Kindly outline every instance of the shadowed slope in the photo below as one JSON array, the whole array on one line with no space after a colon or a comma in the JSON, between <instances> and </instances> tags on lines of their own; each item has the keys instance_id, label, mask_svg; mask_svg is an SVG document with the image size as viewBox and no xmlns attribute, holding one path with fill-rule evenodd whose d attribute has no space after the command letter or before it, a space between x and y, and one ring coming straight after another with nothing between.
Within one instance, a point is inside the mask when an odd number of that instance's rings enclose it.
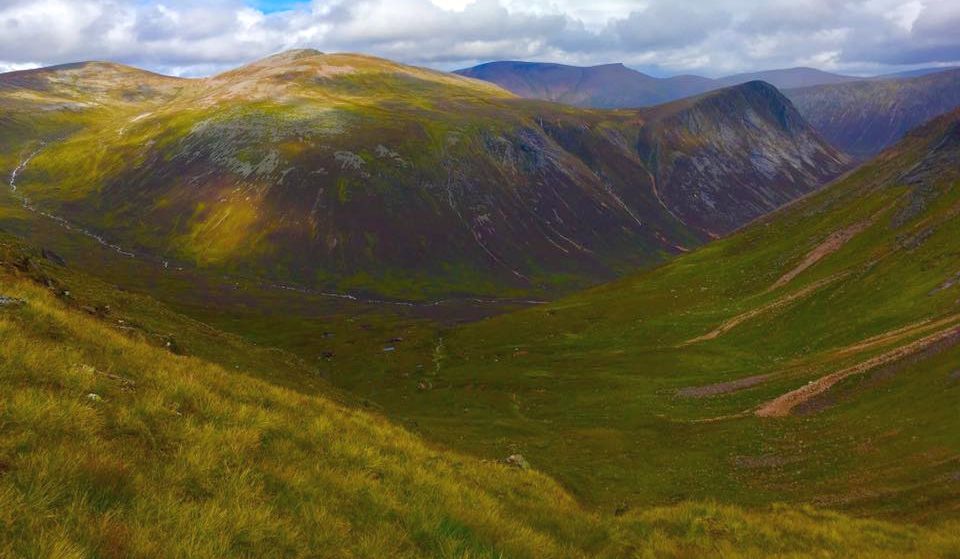
<instances>
[{"instance_id":1,"label":"shadowed slope","mask_svg":"<svg viewBox=\"0 0 960 559\"><path fill-rule=\"evenodd\" d=\"M960 106L960 70L954 69L906 79L879 79L790 90L786 94L810 123L832 144L853 155L869 157L898 141L911 129L937 116L950 111Z\"/></svg>"},{"instance_id":2,"label":"shadowed slope","mask_svg":"<svg viewBox=\"0 0 960 559\"><path fill-rule=\"evenodd\" d=\"M790 103L776 88L764 82L754 81L739 86L660 106L647 111L648 124L641 133L641 152L651 164L663 200L685 224L707 231L712 236L726 233L810 191L805 185L817 182L824 174L835 176L847 166L846 156L824 143Z\"/></svg>"}]
</instances>

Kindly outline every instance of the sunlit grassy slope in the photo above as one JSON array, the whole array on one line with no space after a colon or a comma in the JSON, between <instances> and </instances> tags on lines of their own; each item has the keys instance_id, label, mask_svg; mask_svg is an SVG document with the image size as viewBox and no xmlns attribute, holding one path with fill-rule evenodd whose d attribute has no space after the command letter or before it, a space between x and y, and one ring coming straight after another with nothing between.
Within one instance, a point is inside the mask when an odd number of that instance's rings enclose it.
<instances>
[{"instance_id":1,"label":"sunlit grassy slope","mask_svg":"<svg viewBox=\"0 0 960 559\"><path fill-rule=\"evenodd\" d=\"M663 557L795 555L947 556L960 550L956 532L861 520L801 507L773 507L747 511L733 507L698 503L625 511L617 516L589 512L552 480L537 472L462 456L436 447L374 415L335 403L326 396L306 396L254 378L257 357L237 341L237 369L229 370L198 357L180 356L145 325L130 327L110 309L89 309L91 289L83 277L50 264L3 236L0 245L0 445L0 557ZM180 336L188 335L191 322L139 297L158 330L181 325ZM217 344L215 332L208 332L192 342ZM99 294L121 308L123 295Z\"/></svg>"},{"instance_id":2,"label":"sunlit grassy slope","mask_svg":"<svg viewBox=\"0 0 960 559\"><path fill-rule=\"evenodd\" d=\"M727 238L649 272L539 307L447 331L417 348L403 348L381 366L334 381L378 402L429 437L488 457L520 451L537 467L552 474L583 499L607 510L708 497L749 505L781 501L818 504L863 514L936 523L960 515L960 243L960 114L954 113L912 134L897 147L828 188Z\"/></svg>"}]
</instances>

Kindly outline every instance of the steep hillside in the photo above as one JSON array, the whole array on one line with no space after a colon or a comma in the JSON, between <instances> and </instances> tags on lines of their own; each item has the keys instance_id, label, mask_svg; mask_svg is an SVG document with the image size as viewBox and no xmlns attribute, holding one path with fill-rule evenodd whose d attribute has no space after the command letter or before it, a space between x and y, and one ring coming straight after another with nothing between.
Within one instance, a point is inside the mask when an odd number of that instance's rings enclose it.
<instances>
[{"instance_id":1,"label":"steep hillside","mask_svg":"<svg viewBox=\"0 0 960 559\"><path fill-rule=\"evenodd\" d=\"M419 278L436 289L504 293L530 284L503 270L555 269L602 275L625 258L684 249L804 193L803 184L839 171L844 164L770 84L752 83L643 111L585 111L518 99L492 85L361 56L290 52L208 80L174 80L114 65L97 72L95 64L17 74L20 82L0 91L0 161L11 173L0 199L0 225L70 252L31 249L0 235L0 557L748 557L775 556L954 557L960 554L960 417L957 413L960 348L960 112L939 119L835 184L654 270L522 312L440 330L384 307L443 312L443 300L408 304L312 292L286 283L423 294ZM148 298L88 277L79 268L176 299L188 318ZM334 323L316 303L321 298L351 305ZM91 261L81 254L91 244L110 257ZM220 332L197 318L246 334L246 339ZM97 84L74 75L93 70Z\"/></svg>"},{"instance_id":2,"label":"steep hillside","mask_svg":"<svg viewBox=\"0 0 960 559\"><path fill-rule=\"evenodd\" d=\"M444 332L417 350L411 347L396 355L394 364L352 380L353 391L371 398L433 439L485 456L521 451L534 466L554 475L581 498L612 510L704 497L750 505L773 502L812 503L864 514L937 523L960 516L960 372L960 218L960 112L954 112L911 134L898 145L836 183L725 238L652 271L546 305Z\"/></svg>"},{"instance_id":3,"label":"steep hillside","mask_svg":"<svg viewBox=\"0 0 960 559\"><path fill-rule=\"evenodd\" d=\"M803 116L833 145L853 155L869 157L898 141L911 129L937 116L950 111L960 106L960 70L950 70L912 78L871 80L790 90L785 92Z\"/></svg>"},{"instance_id":4,"label":"steep hillside","mask_svg":"<svg viewBox=\"0 0 960 559\"><path fill-rule=\"evenodd\" d=\"M612 515L589 512L549 478L533 470L470 458L437 448L375 415L250 378L248 370L228 370L199 358L176 355L169 345L157 344L143 330L127 327L114 316L85 312L62 278L64 268L0 235L0 511L0 555L14 557L530 557L692 557L721 550L728 557L788 554L946 557L960 546L954 532L862 520L808 508L768 507L752 511L713 504L686 503ZM166 312L166 321L191 323Z\"/></svg>"},{"instance_id":5,"label":"steep hillside","mask_svg":"<svg viewBox=\"0 0 960 559\"><path fill-rule=\"evenodd\" d=\"M522 97L552 101L584 107L603 108L622 108L651 106L698 94L718 87L711 79L695 76L678 76L664 79L656 78L628 68L622 64L611 64L588 67L571 66L559 64L503 61L489 63L456 71L457 74L493 83Z\"/></svg>"},{"instance_id":6,"label":"steep hillside","mask_svg":"<svg viewBox=\"0 0 960 559\"><path fill-rule=\"evenodd\" d=\"M640 152L652 169L660 198L679 220L714 237L726 233L774 208L810 192L807 185L818 182L824 175L834 176L844 169L846 157L825 144L777 89L764 82L750 82L745 84L654 108L647 113L648 123L641 133Z\"/></svg>"},{"instance_id":7,"label":"steep hillside","mask_svg":"<svg viewBox=\"0 0 960 559\"><path fill-rule=\"evenodd\" d=\"M842 170L846 161L797 123L786 126L781 116L792 112L783 99L734 89L703 102L730 99L722 111L688 105L680 112L696 120L682 124L701 138L656 132L663 113L589 111L523 100L483 82L358 55L329 55L293 50L206 80L170 80L114 66L88 85L83 76L95 66L62 67L7 79L11 85L0 92L0 102L8 109L0 126L1 160L11 172L6 204L22 204L36 215L98 240L124 257L141 258L179 267L191 266L298 287L420 298L453 294L516 296L570 289L693 247L816 187ZM72 96L95 91L68 107L55 106L66 83ZM682 159L698 169L696 173L660 170ZM658 149L655 170L641 141Z\"/></svg>"}]
</instances>

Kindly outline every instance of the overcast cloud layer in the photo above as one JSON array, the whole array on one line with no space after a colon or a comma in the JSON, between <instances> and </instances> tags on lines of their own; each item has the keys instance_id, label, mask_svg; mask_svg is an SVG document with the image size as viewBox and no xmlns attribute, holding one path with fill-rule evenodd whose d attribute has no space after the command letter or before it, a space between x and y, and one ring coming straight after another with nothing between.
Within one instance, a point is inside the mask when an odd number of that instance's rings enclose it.
<instances>
[{"instance_id":1,"label":"overcast cloud layer","mask_svg":"<svg viewBox=\"0 0 960 559\"><path fill-rule=\"evenodd\" d=\"M459 0L192 0L0 0L0 71L83 60L112 60L177 75L206 75L288 48L310 47L329 52L350 51L373 54L413 64L452 69L490 60L515 59L585 64L620 62L660 74L693 73L712 75L801 65L858 74L879 73L924 65L956 64L960 57L960 0L947 0Z\"/></svg>"}]
</instances>

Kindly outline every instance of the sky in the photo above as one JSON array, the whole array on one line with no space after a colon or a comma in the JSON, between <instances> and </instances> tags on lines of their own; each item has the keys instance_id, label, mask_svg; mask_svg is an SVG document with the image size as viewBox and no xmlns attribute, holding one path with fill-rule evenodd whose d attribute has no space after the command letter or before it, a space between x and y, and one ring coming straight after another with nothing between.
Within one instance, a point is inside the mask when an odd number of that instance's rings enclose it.
<instances>
[{"instance_id":1,"label":"sky","mask_svg":"<svg viewBox=\"0 0 960 559\"><path fill-rule=\"evenodd\" d=\"M449 70L494 60L532 60L584 65L618 62L660 76L687 73L717 76L746 71L805 66L858 75L869 75L927 66L960 65L960 0L300 0L0 0L0 72L84 60L111 60L174 75L199 76L212 74L289 48L314 48L327 52L362 52L412 64Z\"/></svg>"}]
</instances>

